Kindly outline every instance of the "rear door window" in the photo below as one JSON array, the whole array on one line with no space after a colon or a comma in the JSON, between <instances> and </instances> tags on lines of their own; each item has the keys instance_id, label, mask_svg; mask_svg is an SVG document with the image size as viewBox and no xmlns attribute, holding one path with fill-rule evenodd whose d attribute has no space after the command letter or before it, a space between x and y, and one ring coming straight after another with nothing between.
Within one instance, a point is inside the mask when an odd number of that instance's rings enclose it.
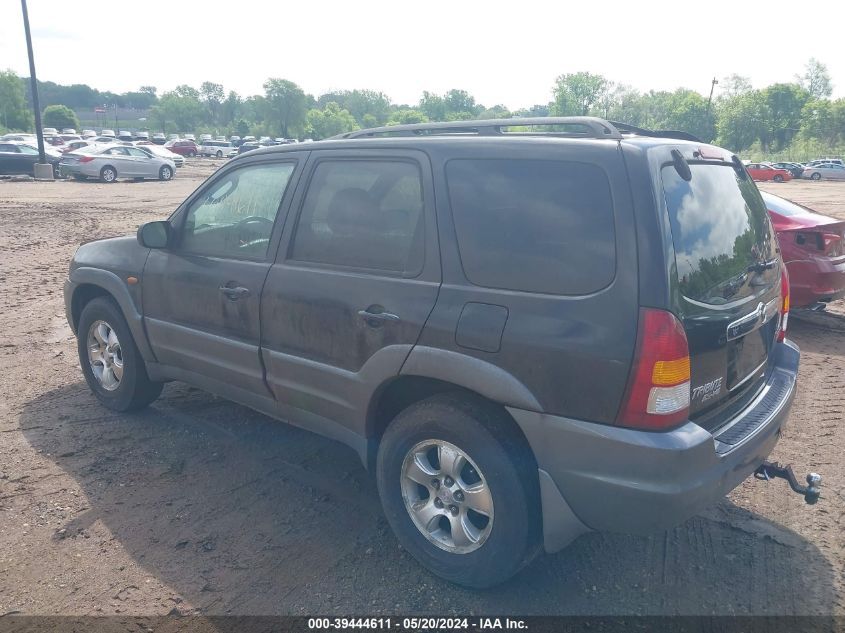
<instances>
[{"instance_id":1,"label":"rear door window","mask_svg":"<svg viewBox=\"0 0 845 633\"><path fill-rule=\"evenodd\" d=\"M422 270L424 245L422 184L420 168L415 163L396 160L323 160L315 167L293 240L291 259L298 261L385 271L411 276L418 274Z\"/></svg>"},{"instance_id":2,"label":"rear door window","mask_svg":"<svg viewBox=\"0 0 845 633\"><path fill-rule=\"evenodd\" d=\"M681 292L689 299L710 305L719 305L738 300L760 292L778 281L780 275L777 257L777 242L763 201L751 178L745 177L730 165L704 164L691 164L691 181L682 180L673 166L662 167L662 178L674 245L677 274Z\"/></svg>"},{"instance_id":3,"label":"rear door window","mask_svg":"<svg viewBox=\"0 0 845 633\"><path fill-rule=\"evenodd\" d=\"M582 295L597 291L609 285L615 276L616 256L613 203L607 174L595 164L563 161L509 159L455 159L446 164L448 188L463 269L468 280L476 285L494 288L564 295Z\"/></svg>"}]
</instances>

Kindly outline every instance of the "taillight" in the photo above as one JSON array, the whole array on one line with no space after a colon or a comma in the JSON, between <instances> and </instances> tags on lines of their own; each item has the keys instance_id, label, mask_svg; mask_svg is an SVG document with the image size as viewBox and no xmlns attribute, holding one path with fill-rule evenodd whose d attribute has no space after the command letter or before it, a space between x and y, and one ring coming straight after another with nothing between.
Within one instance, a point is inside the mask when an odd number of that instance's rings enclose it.
<instances>
[{"instance_id":1,"label":"taillight","mask_svg":"<svg viewBox=\"0 0 845 633\"><path fill-rule=\"evenodd\" d=\"M843 253L842 235L834 233L821 233L818 237L818 245L819 247L827 257L840 257Z\"/></svg>"},{"instance_id":2,"label":"taillight","mask_svg":"<svg viewBox=\"0 0 845 633\"><path fill-rule=\"evenodd\" d=\"M789 275L786 267L782 262L781 267L781 295L780 326L777 337L777 342L782 342L785 340L787 331L790 302Z\"/></svg>"},{"instance_id":3,"label":"taillight","mask_svg":"<svg viewBox=\"0 0 845 633\"><path fill-rule=\"evenodd\" d=\"M641 307L634 360L624 399L617 418L617 425L648 430L664 430L677 425L686 420L689 412L690 396L690 361L688 343L682 324L671 312Z\"/></svg>"},{"instance_id":4,"label":"taillight","mask_svg":"<svg viewBox=\"0 0 845 633\"><path fill-rule=\"evenodd\" d=\"M79 159L80 164L81 163L86 163L90 162L94 160L94 156L84 156Z\"/></svg>"}]
</instances>

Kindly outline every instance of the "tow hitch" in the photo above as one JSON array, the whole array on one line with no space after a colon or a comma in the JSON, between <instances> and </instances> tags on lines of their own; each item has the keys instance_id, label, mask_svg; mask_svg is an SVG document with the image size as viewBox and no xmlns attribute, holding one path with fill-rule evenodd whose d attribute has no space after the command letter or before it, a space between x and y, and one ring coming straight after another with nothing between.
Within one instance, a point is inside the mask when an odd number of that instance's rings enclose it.
<instances>
[{"instance_id":1,"label":"tow hitch","mask_svg":"<svg viewBox=\"0 0 845 633\"><path fill-rule=\"evenodd\" d=\"M808 486L804 487L799 484L792 470L790 465L781 466L776 462L763 462L754 473L755 478L767 481L774 478L782 478L786 480L793 491L804 496L806 504L815 504L818 500L820 496L820 487L822 478L819 474L810 472L806 477Z\"/></svg>"}]
</instances>

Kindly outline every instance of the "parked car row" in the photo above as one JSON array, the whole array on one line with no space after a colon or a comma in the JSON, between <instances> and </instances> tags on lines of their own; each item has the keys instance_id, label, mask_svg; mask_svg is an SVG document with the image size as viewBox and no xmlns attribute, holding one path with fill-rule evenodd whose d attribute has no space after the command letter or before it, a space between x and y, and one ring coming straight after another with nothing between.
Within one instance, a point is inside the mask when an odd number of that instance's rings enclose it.
<instances>
[{"instance_id":1,"label":"parked car row","mask_svg":"<svg viewBox=\"0 0 845 633\"><path fill-rule=\"evenodd\" d=\"M806 163L784 162L746 162L746 168L754 180L763 181L785 182L794 178L802 178L814 180L829 179L841 180L845 179L845 164L842 159L834 158L827 158L810 161Z\"/></svg>"}]
</instances>

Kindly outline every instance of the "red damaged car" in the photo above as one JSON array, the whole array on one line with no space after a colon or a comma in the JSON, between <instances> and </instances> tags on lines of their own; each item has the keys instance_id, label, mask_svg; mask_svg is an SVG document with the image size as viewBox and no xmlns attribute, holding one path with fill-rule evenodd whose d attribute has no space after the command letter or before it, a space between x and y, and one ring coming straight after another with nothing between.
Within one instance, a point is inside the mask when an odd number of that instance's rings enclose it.
<instances>
[{"instance_id":1,"label":"red damaged car","mask_svg":"<svg viewBox=\"0 0 845 633\"><path fill-rule=\"evenodd\" d=\"M825 303L845 296L845 221L840 220L819 214L807 208L770 193L761 191L779 240L783 258L789 274L791 304L795 307L806 307L821 302Z\"/></svg>"},{"instance_id":2,"label":"red damaged car","mask_svg":"<svg viewBox=\"0 0 845 633\"><path fill-rule=\"evenodd\" d=\"M766 181L783 182L791 180L793 177L791 173L785 169L776 168L768 164L760 163L750 163L745 166L754 181Z\"/></svg>"}]
</instances>

